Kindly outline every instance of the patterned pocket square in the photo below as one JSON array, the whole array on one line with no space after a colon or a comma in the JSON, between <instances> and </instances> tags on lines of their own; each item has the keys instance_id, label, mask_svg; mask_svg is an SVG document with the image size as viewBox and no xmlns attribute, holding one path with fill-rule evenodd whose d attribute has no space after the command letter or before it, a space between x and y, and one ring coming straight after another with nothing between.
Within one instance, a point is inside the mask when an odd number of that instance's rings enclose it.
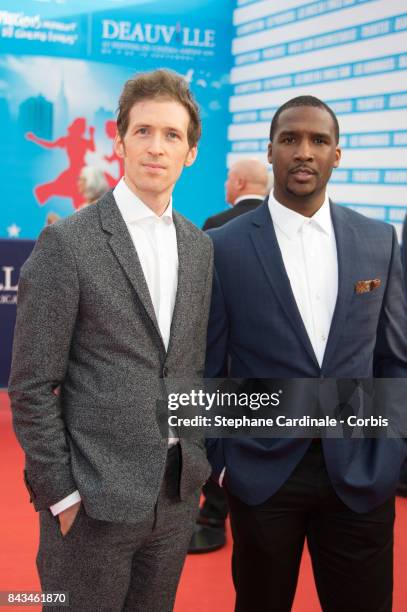
<instances>
[{"instance_id":1,"label":"patterned pocket square","mask_svg":"<svg viewBox=\"0 0 407 612\"><path fill-rule=\"evenodd\" d=\"M379 279L373 279L369 280L365 280L357 281L355 284L355 293L360 294L367 293L372 291L378 288L381 284L381 280Z\"/></svg>"}]
</instances>

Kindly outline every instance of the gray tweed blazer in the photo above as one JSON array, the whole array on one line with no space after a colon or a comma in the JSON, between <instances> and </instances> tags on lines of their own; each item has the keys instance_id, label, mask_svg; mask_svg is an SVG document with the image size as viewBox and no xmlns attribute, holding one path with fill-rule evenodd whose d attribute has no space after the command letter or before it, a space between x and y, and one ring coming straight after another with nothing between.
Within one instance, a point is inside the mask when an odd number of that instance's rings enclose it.
<instances>
[{"instance_id":1,"label":"gray tweed blazer","mask_svg":"<svg viewBox=\"0 0 407 612\"><path fill-rule=\"evenodd\" d=\"M25 480L36 510L46 509L76 489L80 491L87 514L100 520L138 522L154 507L164 472L168 442L158 427L156 407L165 390L165 379L203 376L207 324L211 290L213 257L211 240L182 216L174 212L179 261L178 285L168 352L164 346L143 272L129 233L110 191L97 203L45 229L21 272L11 374L9 388L16 434L26 454ZM206 480L210 472L201 441L181 440L182 460L181 498L194 493Z\"/></svg>"}]
</instances>

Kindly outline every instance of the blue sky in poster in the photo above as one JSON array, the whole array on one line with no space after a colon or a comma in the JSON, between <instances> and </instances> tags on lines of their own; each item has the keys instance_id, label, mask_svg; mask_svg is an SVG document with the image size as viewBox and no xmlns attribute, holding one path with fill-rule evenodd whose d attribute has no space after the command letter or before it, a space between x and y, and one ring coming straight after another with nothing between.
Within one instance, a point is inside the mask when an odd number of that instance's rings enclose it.
<instances>
[{"instance_id":1,"label":"blue sky in poster","mask_svg":"<svg viewBox=\"0 0 407 612\"><path fill-rule=\"evenodd\" d=\"M137 71L163 67L172 68L185 75L200 105L203 122L203 136L196 165L185 171L175 193L175 207L200 226L206 217L224 206L224 192L229 86L231 23L231 1L162 2L130 3L109 1L87 2L85 9L99 12L83 14L83 4L74 0L65 2L41 2L33 0L19 3L18 12L12 2L3 2L0 11L0 122L7 137L0 140L0 152L3 162L0 172L3 194L0 218L0 237L35 238L44 225L47 214L52 211L64 217L74 211L72 198L51 196L41 206L32 191L41 184L52 182L69 169L69 153L62 145L52 149L45 149L27 140L25 134L30 131L51 142L66 135L68 126L81 116L86 120L86 138L90 126L95 127L96 151L88 151L84 159L86 164L97 165L114 176L117 170L113 162L110 166L104 158L112 152L112 142L105 133L105 123L114 117L118 97L124 81Z\"/></svg>"}]
</instances>

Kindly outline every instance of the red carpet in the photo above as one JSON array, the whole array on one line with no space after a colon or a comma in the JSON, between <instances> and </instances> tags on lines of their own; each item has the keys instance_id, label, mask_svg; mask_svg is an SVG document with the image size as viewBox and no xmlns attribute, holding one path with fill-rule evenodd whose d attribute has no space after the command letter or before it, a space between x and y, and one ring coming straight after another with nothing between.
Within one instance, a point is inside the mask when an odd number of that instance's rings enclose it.
<instances>
[{"instance_id":1,"label":"red carpet","mask_svg":"<svg viewBox=\"0 0 407 612\"><path fill-rule=\"evenodd\" d=\"M4 392L0 392L0 483L2 495L2 503L0 513L0 591L11 590L27 591L40 589L35 567L38 532L36 514L28 501L26 490L22 482L23 454L13 434L7 396ZM178 593L175 612L232 612L234 599L230 570L231 539L229 534L227 548L208 555L188 556ZM404 612L407 608L407 500L398 498L395 541L395 575L394 612ZM303 561L293 612L320 612L308 557L305 553ZM17 611L25 611L26 607L12 607ZM36 605L30 610L40 610Z\"/></svg>"}]
</instances>

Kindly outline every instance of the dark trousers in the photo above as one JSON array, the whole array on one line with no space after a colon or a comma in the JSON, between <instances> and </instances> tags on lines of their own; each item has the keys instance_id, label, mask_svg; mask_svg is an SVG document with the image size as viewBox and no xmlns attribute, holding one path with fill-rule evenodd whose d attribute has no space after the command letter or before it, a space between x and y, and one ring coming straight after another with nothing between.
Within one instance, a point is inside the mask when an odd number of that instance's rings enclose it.
<instances>
[{"instance_id":1,"label":"dark trousers","mask_svg":"<svg viewBox=\"0 0 407 612\"><path fill-rule=\"evenodd\" d=\"M156 506L145 519L136 524L117 523L96 520L88 516L82 505L69 532L65 536L61 535L58 519L48 511L40 513L40 545L37 561L42 590L53 592L64 591L69 593L69 610L76 612L170 612L173 608L176 591L185 557L195 522L199 498L199 490L187 500L179 501L180 453L178 445L169 450L165 474ZM45 610L62 609L45 607Z\"/></svg>"},{"instance_id":2,"label":"dark trousers","mask_svg":"<svg viewBox=\"0 0 407 612\"><path fill-rule=\"evenodd\" d=\"M315 580L323 612L392 612L394 497L381 506L367 513L359 514L349 509L337 496L329 480L320 442L315 441L291 476L280 490L265 502L257 506L249 506L228 493L234 542L232 562L233 577L236 593L236 612L289 612L294 598L303 548L306 537L311 557Z\"/></svg>"},{"instance_id":3,"label":"dark trousers","mask_svg":"<svg viewBox=\"0 0 407 612\"><path fill-rule=\"evenodd\" d=\"M204 485L202 490L205 497L204 503L199 513L206 518L210 518L225 521L229 511L227 496L225 490L212 480L210 478Z\"/></svg>"},{"instance_id":4,"label":"dark trousers","mask_svg":"<svg viewBox=\"0 0 407 612\"><path fill-rule=\"evenodd\" d=\"M407 485L407 460L405 460L401 468L400 477L400 484Z\"/></svg>"}]
</instances>

